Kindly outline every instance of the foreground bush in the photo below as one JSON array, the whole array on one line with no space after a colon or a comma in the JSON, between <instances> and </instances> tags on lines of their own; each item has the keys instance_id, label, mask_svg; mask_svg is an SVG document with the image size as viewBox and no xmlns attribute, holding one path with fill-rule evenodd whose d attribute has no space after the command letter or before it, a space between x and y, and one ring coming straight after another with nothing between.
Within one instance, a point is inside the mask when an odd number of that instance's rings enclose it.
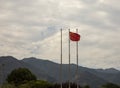
<instances>
[{"instance_id":1,"label":"foreground bush","mask_svg":"<svg viewBox=\"0 0 120 88\"><path fill-rule=\"evenodd\" d=\"M8 83L1 85L0 88L16 88L14 84L6 84Z\"/></svg>"},{"instance_id":2,"label":"foreground bush","mask_svg":"<svg viewBox=\"0 0 120 88\"><path fill-rule=\"evenodd\" d=\"M30 72L27 68L19 68L14 70L8 75L8 76L6 80L7 80L7 82L11 84L15 84L17 86L21 84L23 84L29 81L36 80L36 79L35 75Z\"/></svg>"},{"instance_id":3,"label":"foreground bush","mask_svg":"<svg viewBox=\"0 0 120 88\"><path fill-rule=\"evenodd\" d=\"M27 83L20 85L19 88L53 88L52 84L51 84L46 81L38 80L36 81L31 81Z\"/></svg>"},{"instance_id":4,"label":"foreground bush","mask_svg":"<svg viewBox=\"0 0 120 88\"><path fill-rule=\"evenodd\" d=\"M100 88L120 88L120 86L117 85L112 83L108 83L104 85Z\"/></svg>"}]
</instances>

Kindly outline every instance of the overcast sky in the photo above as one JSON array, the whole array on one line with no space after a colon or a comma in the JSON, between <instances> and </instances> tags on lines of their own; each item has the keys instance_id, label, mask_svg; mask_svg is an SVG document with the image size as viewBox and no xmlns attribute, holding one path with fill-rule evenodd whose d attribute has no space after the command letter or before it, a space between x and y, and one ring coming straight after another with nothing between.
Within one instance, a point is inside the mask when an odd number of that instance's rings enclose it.
<instances>
[{"instance_id":1,"label":"overcast sky","mask_svg":"<svg viewBox=\"0 0 120 88\"><path fill-rule=\"evenodd\" d=\"M0 56L4 56L9 55L13 56L19 59L23 59L25 57L35 57L43 59L51 60L55 62L60 62L60 30L62 27L63 31L63 63L68 63L68 31L69 27L74 33L76 30L76 28L79 29L79 34L81 35L81 39L79 43L79 65L92 68L109 68L113 67L119 69L120 69L120 14L120 0L0 0ZM76 62L75 53L75 42L71 42L71 63L75 63Z\"/></svg>"}]
</instances>

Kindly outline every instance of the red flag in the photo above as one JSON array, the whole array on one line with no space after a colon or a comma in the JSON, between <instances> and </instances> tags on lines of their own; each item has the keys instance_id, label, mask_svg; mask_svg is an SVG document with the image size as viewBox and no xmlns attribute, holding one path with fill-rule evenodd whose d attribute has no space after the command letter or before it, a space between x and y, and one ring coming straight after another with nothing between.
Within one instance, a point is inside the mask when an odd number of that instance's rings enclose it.
<instances>
[{"instance_id":1,"label":"red flag","mask_svg":"<svg viewBox=\"0 0 120 88\"><path fill-rule=\"evenodd\" d=\"M78 33L70 32L69 31L70 40L75 41L79 41L80 39L80 35Z\"/></svg>"}]
</instances>

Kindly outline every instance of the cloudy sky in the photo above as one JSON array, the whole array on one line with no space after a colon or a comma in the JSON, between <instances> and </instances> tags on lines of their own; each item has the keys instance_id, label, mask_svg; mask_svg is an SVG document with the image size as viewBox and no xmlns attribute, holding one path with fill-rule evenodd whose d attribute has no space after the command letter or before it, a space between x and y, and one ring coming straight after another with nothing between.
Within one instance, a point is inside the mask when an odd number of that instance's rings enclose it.
<instances>
[{"instance_id":1,"label":"cloudy sky","mask_svg":"<svg viewBox=\"0 0 120 88\"><path fill-rule=\"evenodd\" d=\"M68 63L68 29L70 28L73 33L77 29L79 29L79 33L81 36L81 40L79 43L79 65L92 68L109 68L113 67L119 69L120 69L120 16L120 0L0 0L0 56L12 55L13 56L19 59L21 59L25 57L35 57L43 59L51 60L55 62L60 62L60 30L62 27L63 31L63 63ZM75 63L76 62L75 53L75 42L71 42L71 63Z\"/></svg>"}]
</instances>

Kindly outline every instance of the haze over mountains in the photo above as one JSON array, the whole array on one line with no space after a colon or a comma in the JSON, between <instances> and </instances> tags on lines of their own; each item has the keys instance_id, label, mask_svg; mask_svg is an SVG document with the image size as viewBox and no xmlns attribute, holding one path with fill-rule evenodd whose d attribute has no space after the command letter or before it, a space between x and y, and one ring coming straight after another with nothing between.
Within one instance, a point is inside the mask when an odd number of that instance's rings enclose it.
<instances>
[{"instance_id":1,"label":"haze over mountains","mask_svg":"<svg viewBox=\"0 0 120 88\"><path fill-rule=\"evenodd\" d=\"M53 61L38 59L33 57L29 58L25 58L22 60L18 60L15 58L11 56L3 56L1 57L0 58L0 79L1 77L0 83L2 83L10 72L14 69L16 68L23 67L30 69L37 77L39 79L46 80L50 82L55 82L53 83L59 82L59 73L60 65L57 63L51 62ZM80 85L85 85L87 84L91 86L91 88L96 88L102 85L103 84L110 82L120 85L120 71L113 68L102 70L104 69L93 69L79 66L79 73L78 78L79 76L79 81ZM68 64L63 64L62 66L63 82L69 81L68 80ZM74 82L76 81L76 67L78 67L74 64L71 64L71 81Z\"/></svg>"}]
</instances>

